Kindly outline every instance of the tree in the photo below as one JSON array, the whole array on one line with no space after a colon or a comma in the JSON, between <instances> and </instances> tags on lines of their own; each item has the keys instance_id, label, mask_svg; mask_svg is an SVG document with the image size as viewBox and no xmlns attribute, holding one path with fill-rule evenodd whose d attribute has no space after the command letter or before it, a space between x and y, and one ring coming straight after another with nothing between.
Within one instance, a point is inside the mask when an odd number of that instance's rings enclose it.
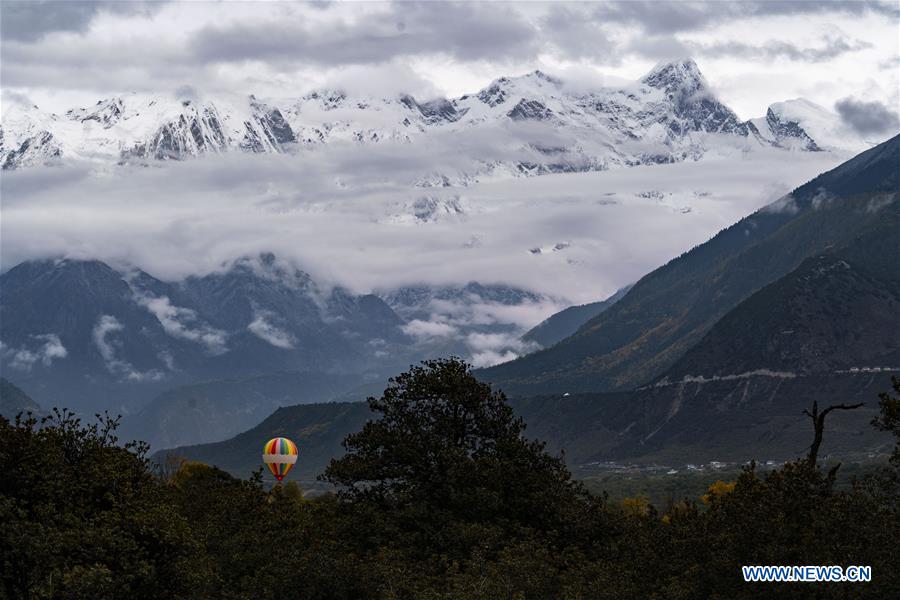
<instances>
[{"instance_id":1,"label":"tree","mask_svg":"<svg viewBox=\"0 0 900 600\"><path fill-rule=\"evenodd\" d=\"M803 414L809 416L814 426L814 439L809 449L807 460L808 465L812 468L816 467L818 452L823 440L825 419L828 414L835 410L852 410L863 406L863 402L852 405L841 404L829 406L819 413L818 404L815 400L812 407L812 411L804 410ZM832 471L832 477L836 472L839 464Z\"/></svg>"},{"instance_id":2,"label":"tree","mask_svg":"<svg viewBox=\"0 0 900 600\"><path fill-rule=\"evenodd\" d=\"M894 396L887 392L883 392L879 394L879 401L880 415L872 419L872 424L877 428L883 431L887 431L893 433L897 440L891 456L890 461L895 467L900 468L900 397ZM891 380L894 393L900 395L900 378L892 376Z\"/></svg>"},{"instance_id":3,"label":"tree","mask_svg":"<svg viewBox=\"0 0 900 600\"><path fill-rule=\"evenodd\" d=\"M331 462L322 478L340 487L343 500L372 503L377 506L415 510L422 520L461 520L495 524L506 521L544 529L561 526L561 508L584 494L581 487L573 483L563 461L544 452L544 444L523 438L525 423L515 416L504 395L472 376L470 365L458 358L429 360L392 379L380 398L369 398L369 407L381 417L366 424L360 432L348 436L344 442L348 454Z\"/></svg>"},{"instance_id":4,"label":"tree","mask_svg":"<svg viewBox=\"0 0 900 600\"><path fill-rule=\"evenodd\" d=\"M38 422L34 417L17 418L14 424L0 417L0 587L0 598L118 598L122 597L189 598L197 594L199 571L190 561L197 549L187 523L167 500L143 455L147 447L139 444L118 445L114 432L119 420L98 416L98 423L85 426L68 411L57 411Z\"/></svg>"}]
</instances>

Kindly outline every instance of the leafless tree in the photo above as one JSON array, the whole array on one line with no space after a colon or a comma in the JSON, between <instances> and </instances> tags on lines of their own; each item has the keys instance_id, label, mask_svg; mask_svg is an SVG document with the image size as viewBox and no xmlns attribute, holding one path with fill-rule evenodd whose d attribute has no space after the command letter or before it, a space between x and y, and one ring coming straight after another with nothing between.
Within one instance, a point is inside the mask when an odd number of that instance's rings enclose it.
<instances>
[{"instance_id":1,"label":"leafless tree","mask_svg":"<svg viewBox=\"0 0 900 600\"><path fill-rule=\"evenodd\" d=\"M851 405L843 404L832 405L819 412L817 401L813 401L812 411L804 410L803 414L809 416L813 423L814 429L814 439L809 449L807 461L811 469L816 466L818 454L823 439L825 419L828 414L835 410L852 410L861 407L865 403L859 403ZM829 473L829 477L834 477L840 465L838 463Z\"/></svg>"}]
</instances>

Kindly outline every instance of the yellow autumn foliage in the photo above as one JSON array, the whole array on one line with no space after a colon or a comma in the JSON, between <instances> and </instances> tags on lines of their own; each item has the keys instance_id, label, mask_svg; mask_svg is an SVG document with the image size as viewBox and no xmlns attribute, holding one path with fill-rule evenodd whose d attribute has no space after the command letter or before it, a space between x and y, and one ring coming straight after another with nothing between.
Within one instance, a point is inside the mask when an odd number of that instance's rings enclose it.
<instances>
[{"instance_id":1,"label":"yellow autumn foliage","mask_svg":"<svg viewBox=\"0 0 900 600\"><path fill-rule=\"evenodd\" d=\"M735 488L736 482L726 482L719 480L709 486L707 493L701 496L701 500L706 504L709 504L713 499L722 497L732 492Z\"/></svg>"},{"instance_id":2,"label":"yellow autumn foliage","mask_svg":"<svg viewBox=\"0 0 900 600\"><path fill-rule=\"evenodd\" d=\"M635 497L627 497L620 501L620 505L625 513L637 516L646 515L650 509L650 503L648 498L644 496L637 496Z\"/></svg>"}]
</instances>

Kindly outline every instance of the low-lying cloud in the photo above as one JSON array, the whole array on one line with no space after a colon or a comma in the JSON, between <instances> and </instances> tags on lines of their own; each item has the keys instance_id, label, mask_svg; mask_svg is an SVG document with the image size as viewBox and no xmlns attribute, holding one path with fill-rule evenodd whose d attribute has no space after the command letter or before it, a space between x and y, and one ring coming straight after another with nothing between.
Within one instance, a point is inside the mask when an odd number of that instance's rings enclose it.
<instances>
[{"instance_id":1,"label":"low-lying cloud","mask_svg":"<svg viewBox=\"0 0 900 600\"><path fill-rule=\"evenodd\" d=\"M200 322L194 310L173 305L167 296L153 297L137 293L135 300L157 318L166 333L175 338L185 340L203 345L211 355L218 355L227 351L226 339L227 334L223 331L214 328Z\"/></svg>"},{"instance_id":2,"label":"low-lying cloud","mask_svg":"<svg viewBox=\"0 0 900 600\"><path fill-rule=\"evenodd\" d=\"M569 302L587 302L605 297L769 201L760 193L771 186L789 189L836 165L841 159L825 153L795 154L786 162L783 151L760 151L740 158L484 182L463 187L422 189L410 184L422 172L466 167L465 159L447 153L429 157L419 147L387 144L265 156L232 154L146 167L69 166L5 172L0 187L4 199L0 256L3 271L26 259L64 257L102 260L119 267L136 266L168 282L218 270L238 257L270 252L309 273L321 286L340 285L359 294L417 284L462 285L470 281L505 284ZM216 333L164 299L146 303L171 334L205 344L212 352L223 343ZM517 307L475 306L469 320L509 319L528 327L545 318L547 308L525 304ZM399 206L414 210L423 195L464 207L465 212L444 220L395 219ZM640 196L649 178L662 196ZM559 246L560 251L532 253L530 248Z\"/></svg>"},{"instance_id":3,"label":"low-lying cloud","mask_svg":"<svg viewBox=\"0 0 900 600\"><path fill-rule=\"evenodd\" d=\"M269 311L259 310L254 313L254 319L248 326L249 331L264 341L278 348L285 349L290 349L294 347L296 341L292 335L276 326L273 322L277 317Z\"/></svg>"},{"instance_id":4,"label":"low-lying cloud","mask_svg":"<svg viewBox=\"0 0 900 600\"><path fill-rule=\"evenodd\" d=\"M539 349L539 345L533 342L523 341L519 335L504 333L480 333L476 332L469 334L466 338L466 344L472 353L471 358L472 364L476 367L485 367L512 360L522 355Z\"/></svg>"},{"instance_id":5,"label":"low-lying cloud","mask_svg":"<svg viewBox=\"0 0 900 600\"><path fill-rule=\"evenodd\" d=\"M119 357L114 337L116 333L124 330L124 326L116 317L109 315L101 315L94 327L92 333L94 343L104 361L106 367L109 372L126 380L138 382L159 380L163 378L163 373L157 370L141 371L137 369L129 362Z\"/></svg>"}]
</instances>

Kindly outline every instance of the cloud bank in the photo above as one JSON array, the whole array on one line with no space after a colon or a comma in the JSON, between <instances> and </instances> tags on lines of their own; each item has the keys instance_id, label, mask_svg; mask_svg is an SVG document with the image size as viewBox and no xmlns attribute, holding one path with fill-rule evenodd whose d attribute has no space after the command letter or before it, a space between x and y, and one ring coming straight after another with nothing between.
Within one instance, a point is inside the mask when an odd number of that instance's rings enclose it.
<instances>
[{"instance_id":1,"label":"cloud bank","mask_svg":"<svg viewBox=\"0 0 900 600\"><path fill-rule=\"evenodd\" d=\"M322 285L337 284L359 293L419 284L501 283L573 302L589 302L606 296L775 198L770 190L790 189L841 161L827 153L795 155L787 162L780 150L727 158L590 173L553 175L482 183L460 188L418 188L408 185L413 173L444 157L426 157L419 149L401 144L274 156L225 155L152 167L119 167L97 170L83 166L26 169L4 173L0 187L3 197L0 265L5 270L26 259L60 257L100 259L120 268L135 266L168 281L215 271L237 258L269 251L309 273ZM173 334L205 345L214 352L224 341L214 332L162 298L147 304ZM416 217L423 197L460 207L460 212L427 221ZM516 322L534 324L547 315L524 307ZM263 315L255 333L284 344L264 323L274 323ZM485 305L467 318L490 320L496 307Z\"/></svg>"},{"instance_id":2,"label":"cloud bank","mask_svg":"<svg viewBox=\"0 0 900 600\"><path fill-rule=\"evenodd\" d=\"M732 2L655 1L478 3L470 2L369 2L361 3L243 2L48 2L8 0L2 3L2 58L5 90L24 94L46 109L93 104L98 98L130 91L169 93L188 86L217 95L226 91L267 96L299 95L319 86L351 85L378 94L410 93L418 97L453 96L476 91L497 77L539 70L585 74L588 78L609 77L635 79L656 62L689 53L708 61L711 79L767 74L777 75L754 83L763 99L805 96L828 106L851 89L884 102L897 100L896 76L877 67L897 58L896 29L900 18L896 2L835 0L826 2L768 0ZM727 85L725 99L745 117L766 109Z\"/></svg>"}]
</instances>

